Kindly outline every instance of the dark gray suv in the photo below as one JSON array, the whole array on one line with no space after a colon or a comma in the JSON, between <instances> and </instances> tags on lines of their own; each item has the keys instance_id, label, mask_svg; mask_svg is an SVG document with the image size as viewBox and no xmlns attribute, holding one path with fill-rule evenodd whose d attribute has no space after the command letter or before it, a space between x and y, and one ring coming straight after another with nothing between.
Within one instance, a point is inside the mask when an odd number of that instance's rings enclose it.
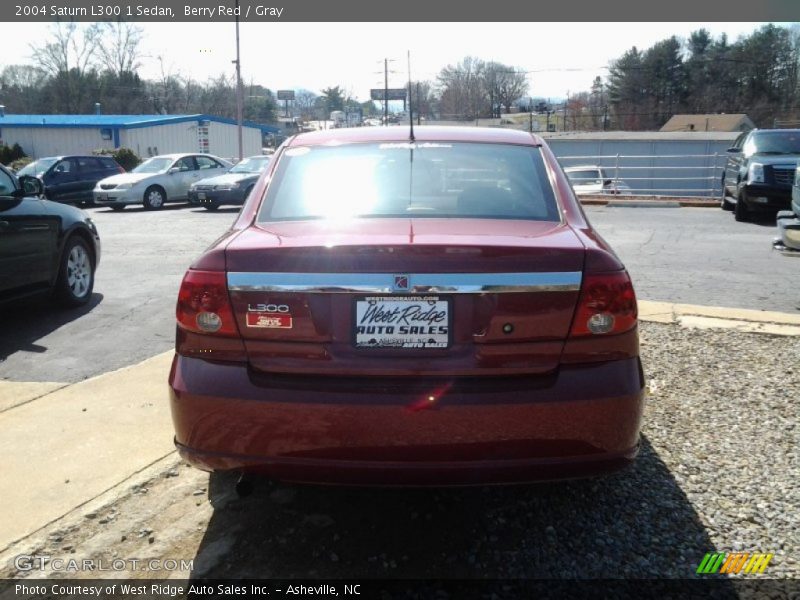
<instances>
[{"instance_id":1,"label":"dark gray suv","mask_svg":"<svg viewBox=\"0 0 800 600\"><path fill-rule=\"evenodd\" d=\"M126 172L113 158L106 156L59 156L41 158L27 165L18 172L18 176L34 176L41 180L44 188L45 197L50 200L65 203L73 203L79 206L86 204L93 204L93 191L97 182L110 176Z\"/></svg>"},{"instance_id":2,"label":"dark gray suv","mask_svg":"<svg viewBox=\"0 0 800 600\"><path fill-rule=\"evenodd\" d=\"M749 221L753 211L770 210L774 211L788 209L790 205L792 183L800 154L800 129L785 129L761 130L757 129L739 136L732 147L728 149L728 157L722 180L722 208L726 210L734 210L736 221Z\"/></svg>"}]
</instances>

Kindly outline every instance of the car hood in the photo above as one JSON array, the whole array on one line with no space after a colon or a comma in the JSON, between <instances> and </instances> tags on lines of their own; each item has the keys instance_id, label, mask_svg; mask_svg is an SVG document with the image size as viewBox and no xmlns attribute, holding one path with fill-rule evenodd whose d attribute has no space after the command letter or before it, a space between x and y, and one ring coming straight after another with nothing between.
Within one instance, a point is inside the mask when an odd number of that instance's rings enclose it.
<instances>
[{"instance_id":1,"label":"car hood","mask_svg":"<svg viewBox=\"0 0 800 600\"><path fill-rule=\"evenodd\" d=\"M118 185L128 183L133 184L155 177L162 175L161 173L124 173L105 178L99 183L106 184L113 184Z\"/></svg>"},{"instance_id":2,"label":"car hood","mask_svg":"<svg viewBox=\"0 0 800 600\"><path fill-rule=\"evenodd\" d=\"M199 181L194 185L218 185L231 184L251 180L255 181L259 175L258 173L228 173L203 179Z\"/></svg>"}]
</instances>

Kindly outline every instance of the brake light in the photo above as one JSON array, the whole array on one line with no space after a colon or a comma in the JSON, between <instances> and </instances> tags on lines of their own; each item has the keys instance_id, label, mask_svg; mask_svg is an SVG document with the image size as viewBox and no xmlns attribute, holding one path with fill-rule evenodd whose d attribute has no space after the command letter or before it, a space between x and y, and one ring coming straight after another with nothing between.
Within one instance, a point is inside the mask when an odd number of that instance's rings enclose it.
<instances>
[{"instance_id":1,"label":"brake light","mask_svg":"<svg viewBox=\"0 0 800 600\"><path fill-rule=\"evenodd\" d=\"M625 270L605 273L586 274L583 280L579 302L573 322L571 333L572 337L618 334L632 329L637 323L637 305L632 283Z\"/></svg>"},{"instance_id":2,"label":"brake light","mask_svg":"<svg viewBox=\"0 0 800 600\"><path fill-rule=\"evenodd\" d=\"M186 330L198 333L226 336L238 336L238 331L236 326L232 307L228 295L226 277L224 272L216 271L199 271L190 269L185 275L180 288L176 312L177 319L179 326Z\"/></svg>"}]
</instances>

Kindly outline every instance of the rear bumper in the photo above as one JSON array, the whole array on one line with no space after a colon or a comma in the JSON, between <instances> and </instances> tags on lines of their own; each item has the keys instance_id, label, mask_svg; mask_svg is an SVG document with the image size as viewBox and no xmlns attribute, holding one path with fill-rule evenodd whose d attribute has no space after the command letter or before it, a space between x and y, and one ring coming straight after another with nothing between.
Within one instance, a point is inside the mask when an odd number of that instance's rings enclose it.
<instances>
[{"instance_id":1,"label":"rear bumper","mask_svg":"<svg viewBox=\"0 0 800 600\"><path fill-rule=\"evenodd\" d=\"M584 366L565 366L552 376L532 378L509 378L429 382L388 379L376 381L305 377L269 377L251 372L245 365L213 363L199 359L175 356L170 376L170 393L176 445L183 458L205 470L246 470L289 481L367 485L459 485L520 482L589 476L621 468L636 457L643 402L643 379L638 358Z\"/></svg>"},{"instance_id":2,"label":"rear bumper","mask_svg":"<svg viewBox=\"0 0 800 600\"><path fill-rule=\"evenodd\" d=\"M244 190L206 190L202 191L205 197L201 199L198 191L190 190L188 196L190 204L197 205L242 205L245 199Z\"/></svg>"}]
</instances>

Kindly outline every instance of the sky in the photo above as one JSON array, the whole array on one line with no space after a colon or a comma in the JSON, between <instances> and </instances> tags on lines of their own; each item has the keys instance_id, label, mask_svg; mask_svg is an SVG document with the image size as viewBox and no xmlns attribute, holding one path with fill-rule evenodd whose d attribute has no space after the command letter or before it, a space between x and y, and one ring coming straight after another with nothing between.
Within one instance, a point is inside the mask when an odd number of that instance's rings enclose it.
<instances>
[{"instance_id":1,"label":"sky","mask_svg":"<svg viewBox=\"0 0 800 600\"><path fill-rule=\"evenodd\" d=\"M323 88L339 85L360 101L369 99L369 89L383 87L383 59L390 58L389 87L402 87L408 80L407 54L410 50L412 79L434 80L440 69L469 55L527 70L530 96L556 99L580 91L588 91L596 75L606 78L608 64L633 46L643 49L674 34L683 38L703 26L716 37L725 32L731 41L758 28L764 23L298 23L272 23L241 23L240 28L242 75L245 85L254 82L273 90L305 88L317 93ZM140 76L146 79L160 77L162 63L165 71L204 81L221 73L234 74L235 24L222 23L139 23L144 32ZM0 23L0 33L5 45L0 64L31 63L30 41L47 39L48 24L30 23L13 24Z\"/></svg>"}]
</instances>

